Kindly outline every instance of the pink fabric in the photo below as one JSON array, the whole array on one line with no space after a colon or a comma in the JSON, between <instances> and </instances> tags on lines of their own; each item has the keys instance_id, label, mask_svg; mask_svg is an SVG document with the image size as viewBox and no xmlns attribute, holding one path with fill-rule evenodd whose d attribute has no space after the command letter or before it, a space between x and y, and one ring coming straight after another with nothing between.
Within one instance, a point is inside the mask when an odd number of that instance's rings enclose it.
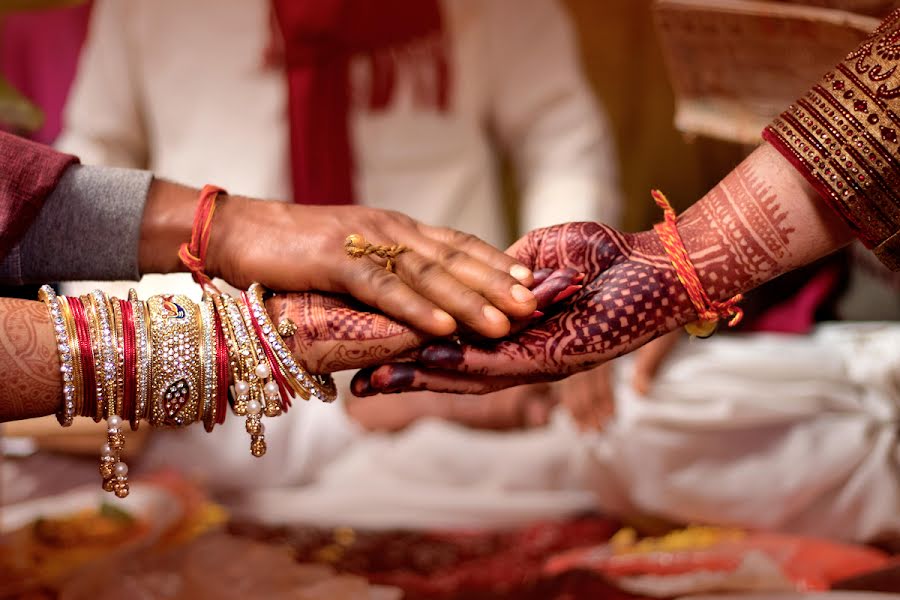
<instances>
[{"instance_id":1,"label":"pink fabric","mask_svg":"<svg viewBox=\"0 0 900 600\"><path fill-rule=\"evenodd\" d=\"M823 269L809 281L791 298L768 309L745 330L750 331L805 334L810 332L815 322L816 311L833 291L839 282L840 275L836 267L830 266Z\"/></svg>"},{"instance_id":2,"label":"pink fabric","mask_svg":"<svg viewBox=\"0 0 900 600\"><path fill-rule=\"evenodd\" d=\"M61 129L61 115L76 71L80 50L86 36L90 10L90 2L79 6L62 9L15 13L4 18L0 30L0 71L14 87L34 102L44 111L45 121L42 128L29 137L47 145L55 140Z\"/></svg>"}]
</instances>

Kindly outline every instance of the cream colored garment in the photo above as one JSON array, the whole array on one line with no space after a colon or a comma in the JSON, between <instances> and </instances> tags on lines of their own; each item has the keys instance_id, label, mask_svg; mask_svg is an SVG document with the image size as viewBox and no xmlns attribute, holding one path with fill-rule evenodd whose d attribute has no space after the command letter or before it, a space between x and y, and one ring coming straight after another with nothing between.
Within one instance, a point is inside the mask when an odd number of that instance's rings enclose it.
<instances>
[{"instance_id":1,"label":"cream colored garment","mask_svg":"<svg viewBox=\"0 0 900 600\"><path fill-rule=\"evenodd\" d=\"M813 336L726 336L683 344L666 365L649 397L639 397L628 388L628 361L620 362L616 421L601 434L579 435L566 415L558 413L549 427L528 432L503 434L473 431L446 423L424 420L398 435L362 437L321 472L313 485L263 491L243 497L239 508L271 522L304 521L372 527L456 527L507 526L539 518L561 517L591 508L615 514L653 514L684 522L705 522L767 528L865 541L881 535L900 536L900 331L899 325L823 325Z\"/></svg>"},{"instance_id":2,"label":"cream colored garment","mask_svg":"<svg viewBox=\"0 0 900 600\"><path fill-rule=\"evenodd\" d=\"M389 111L371 113L358 106L352 113L352 133L358 170L357 197L367 205L400 211L429 223L449 226L473 233L497 245L506 242L490 130L513 159L523 192L523 224L526 229L574 220L618 221L619 200L610 131L582 75L570 23L556 0L446 0L444 6L452 53L452 99L449 113L413 106L409 73L400 69L397 99ZM100 0L95 4L93 20L65 116L64 132L57 146L89 163L149 168L162 177L197 186L212 181L234 192L258 197L290 198L285 80L280 69L263 67L263 52L270 39L268 0ZM368 73L362 63L354 65L354 87L364 90Z\"/></svg>"},{"instance_id":3,"label":"cream colored garment","mask_svg":"<svg viewBox=\"0 0 900 600\"><path fill-rule=\"evenodd\" d=\"M620 385L618 391L618 419L615 427L586 446L588 486L597 492L599 505L611 511L653 513L676 520L735 524L865 541L880 535L900 536L900 326L893 324L848 324L822 325L813 336L753 335L727 336L684 344L666 364L650 396L642 398Z\"/></svg>"}]
</instances>

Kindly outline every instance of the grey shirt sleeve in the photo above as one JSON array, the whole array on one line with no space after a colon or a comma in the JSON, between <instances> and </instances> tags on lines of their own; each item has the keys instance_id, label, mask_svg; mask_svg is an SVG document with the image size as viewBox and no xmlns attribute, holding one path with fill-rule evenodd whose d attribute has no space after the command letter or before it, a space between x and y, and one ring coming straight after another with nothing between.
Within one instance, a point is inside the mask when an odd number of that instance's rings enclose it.
<instances>
[{"instance_id":1,"label":"grey shirt sleeve","mask_svg":"<svg viewBox=\"0 0 900 600\"><path fill-rule=\"evenodd\" d=\"M56 188L47 199L33 226L0 264L0 282L13 285L89 279L104 280L139 280L138 250L142 218L153 175L147 171L82 165L73 165L67 169Z\"/></svg>"}]
</instances>

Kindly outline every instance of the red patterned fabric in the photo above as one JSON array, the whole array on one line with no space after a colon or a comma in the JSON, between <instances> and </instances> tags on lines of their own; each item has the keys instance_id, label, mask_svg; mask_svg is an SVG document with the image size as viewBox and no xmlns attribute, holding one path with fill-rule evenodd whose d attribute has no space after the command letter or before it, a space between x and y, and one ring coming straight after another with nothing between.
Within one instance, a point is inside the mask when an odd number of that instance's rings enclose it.
<instances>
[{"instance_id":1,"label":"red patterned fabric","mask_svg":"<svg viewBox=\"0 0 900 600\"><path fill-rule=\"evenodd\" d=\"M0 259L4 258L30 227L41 209L46 198L56 186L67 167L77 162L77 157L57 152L46 146L32 142L16 136L0 132Z\"/></svg>"},{"instance_id":2,"label":"red patterned fabric","mask_svg":"<svg viewBox=\"0 0 900 600\"><path fill-rule=\"evenodd\" d=\"M353 159L348 120L350 101L349 65L351 56L360 55L370 60L372 74L369 107L376 110L385 108L391 100L396 79L396 53L412 43L437 38L442 30L441 10L436 0L273 0L274 14L283 36L283 54L288 80L292 182L295 202L307 204L344 204L353 202ZM443 43L436 39L427 48L435 76L432 92L418 95L427 98L438 108L446 107L448 71Z\"/></svg>"},{"instance_id":3,"label":"red patterned fabric","mask_svg":"<svg viewBox=\"0 0 900 600\"><path fill-rule=\"evenodd\" d=\"M585 517L563 522L542 522L510 531L482 531L467 533L427 532L365 532L342 529L328 530L309 527L273 528L248 524L232 525L232 532L275 543L286 543L293 548L300 562L328 562L340 571L364 576L371 582L395 586L404 590L404 600L532 600L544 600L581 598L632 599L637 598L615 588L598 575L584 571L574 571L551 577L542 575L543 564L550 556L569 549L606 542L619 527L619 522L603 517Z\"/></svg>"}]
</instances>

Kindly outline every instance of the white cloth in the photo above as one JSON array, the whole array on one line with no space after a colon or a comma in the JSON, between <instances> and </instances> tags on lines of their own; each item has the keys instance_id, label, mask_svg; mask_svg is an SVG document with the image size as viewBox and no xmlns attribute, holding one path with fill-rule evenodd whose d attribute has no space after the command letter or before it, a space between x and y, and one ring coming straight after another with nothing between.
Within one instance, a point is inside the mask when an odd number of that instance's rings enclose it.
<instances>
[{"instance_id":1,"label":"white cloth","mask_svg":"<svg viewBox=\"0 0 900 600\"><path fill-rule=\"evenodd\" d=\"M586 445L588 486L597 492L599 506L611 511L653 513L679 521L733 524L867 541L881 534L900 537L900 326L893 324L837 324L821 326L813 336L756 335L730 336L684 344L666 364L650 396L641 398L625 386L617 386L618 417L615 426Z\"/></svg>"},{"instance_id":2,"label":"white cloth","mask_svg":"<svg viewBox=\"0 0 900 600\"><path fill-rule=\"evenodd\" d=\"M446 423L424 421L397 435L361 437L324 469L313 484L244 495L238 507L271 522L300 521L368 527L446 527L507 526L537 518L559 517L591 508L615 514L653 514L685 522L702 522L764 528L866 541L881 535L900 535L900 325L847 324L821 326L813 336L754 335L721 337L683 344L667 362L650 395L641 398L629 389L627 372L618 380L616 420L601 434L580 435L566 416L558 414L547 429L503 434L472 431Z\"/></svg>"}]
</instances>

